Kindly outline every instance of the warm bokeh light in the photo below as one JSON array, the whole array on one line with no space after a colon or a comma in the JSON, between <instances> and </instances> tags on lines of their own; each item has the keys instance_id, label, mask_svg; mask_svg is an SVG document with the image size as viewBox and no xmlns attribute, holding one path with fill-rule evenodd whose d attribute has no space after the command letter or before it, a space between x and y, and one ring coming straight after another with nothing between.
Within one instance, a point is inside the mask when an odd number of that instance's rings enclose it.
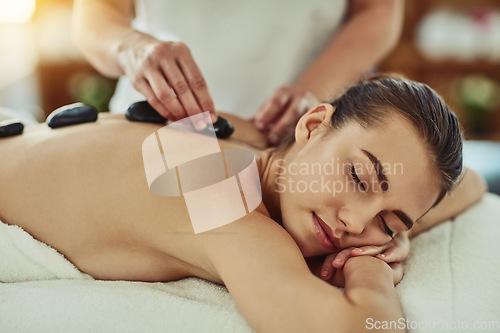
<instances>
[{"instance_id":1,"label":"warm bokeh light","mask_svg":"<svg viewBox=\"0 0 500 333\"><path fill-rule=\"evenodd\" d=\"M0 0L0 23L24 23L29 21L33 15L36 5L35 0Z\"/></svg>"}]
</instances>

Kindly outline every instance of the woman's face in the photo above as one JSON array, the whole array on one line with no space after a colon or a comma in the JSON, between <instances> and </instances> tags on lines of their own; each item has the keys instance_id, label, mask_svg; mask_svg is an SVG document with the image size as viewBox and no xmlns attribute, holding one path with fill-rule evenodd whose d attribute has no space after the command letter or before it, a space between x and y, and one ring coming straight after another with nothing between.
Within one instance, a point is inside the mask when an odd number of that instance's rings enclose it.
<instances>
[{"instance_id":1,"label":"woman's face","mask_svg":"<svg viewBox=\"0 0 500 333\"><path fill-rule=\"evenodd\" d=\"M392 235L411 228L412 224L428 211L437 199L439 190L437 178L422 141L409 122L396 115L384 126L365 129L356 122L351 122L334 131L326 128L318 119L329 119L334 109L326 109L308 113L300 121L296 131L296 144L285 157L276 177L277 190L280 194L280 200L283 226L295 240L305 257L321 255L352 246L381 245L390 241Z\"/></svg>"}]
</instances>

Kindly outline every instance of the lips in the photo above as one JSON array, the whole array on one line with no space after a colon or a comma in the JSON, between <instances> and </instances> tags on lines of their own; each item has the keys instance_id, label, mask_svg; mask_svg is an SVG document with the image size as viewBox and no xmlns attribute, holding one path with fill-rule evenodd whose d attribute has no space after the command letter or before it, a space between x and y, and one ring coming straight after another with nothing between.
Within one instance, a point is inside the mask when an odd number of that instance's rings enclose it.
<instances>
[{"instance_id":1,"label":"lips","mask_svg":"<svg viewBox=\"0 0 500 333\"><path fill-rule=\"evenodd\" d=\"M313 220L315 228L315 233L320 243L326 250L331 251L339 250L341 247L338 239L333 236L333 232L331 228L320 218L313 212Z\"/></svg>"}]
</instances>

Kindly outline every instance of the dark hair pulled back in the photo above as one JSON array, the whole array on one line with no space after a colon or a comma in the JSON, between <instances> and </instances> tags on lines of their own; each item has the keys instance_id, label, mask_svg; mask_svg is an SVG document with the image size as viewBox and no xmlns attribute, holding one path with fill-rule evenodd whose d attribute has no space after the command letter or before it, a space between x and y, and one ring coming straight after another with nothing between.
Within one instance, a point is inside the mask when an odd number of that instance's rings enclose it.
<instances>
[{"instance_id":1,"label":"dark hair pulled back","mask_svg":"<svg viewBox=\"0 0 500 333\"><path fill-rule=\"evenodd\" d=\"M387 123L393 117L395 112L411 122L424 141L436 167L441 183L442 192L438 201L449 191L453 189L458 182L462 173L463 166L462 147L462 135L458 119L435 91L425 84L412 81L399 77L382 75L369 78L350 88L331 104L336 108L331 120L331 126L336 129L341 127L348 122L356 121L362 126L366 128Z\"/></svg>"}]
</instances>

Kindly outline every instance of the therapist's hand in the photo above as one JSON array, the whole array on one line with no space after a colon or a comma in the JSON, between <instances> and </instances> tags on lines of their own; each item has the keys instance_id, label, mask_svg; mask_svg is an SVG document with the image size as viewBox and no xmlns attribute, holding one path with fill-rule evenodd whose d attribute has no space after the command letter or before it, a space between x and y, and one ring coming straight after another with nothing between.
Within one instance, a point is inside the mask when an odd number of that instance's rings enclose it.
<instances>
[{"instance_id":1,"label":"therapist's hand","mask_svg":"<svg viewBox=\"0 0 500 333\"><path fill-rule=\"evenodd\" d=\"M290 130L294 128L299 118L311 108L321 103L311 92L303 88L297 87L284 86L277 89L274 93L262 106L257 112L255 116L252 120L255 126L261 131L266 133L269 143L273 145L278 144L285 134Z\"/></svg>"},{"instance_id":2,"label":"therapist's hand","mask_svg":"<svg viewBox=\"0 0 500 333\"><path fill-rule=\"evenodd\" d=\"M204 78L189 49L183 42L161 42L150 36L138 33L134 33L127 41L123 43L119 52L119 59L120 65L135 88L145 96L147 100L162 116L170 120L177 120L206 111L210 112L213 123L217 118L213 101L208 89Z\"/></svg>"}]
</instances>

